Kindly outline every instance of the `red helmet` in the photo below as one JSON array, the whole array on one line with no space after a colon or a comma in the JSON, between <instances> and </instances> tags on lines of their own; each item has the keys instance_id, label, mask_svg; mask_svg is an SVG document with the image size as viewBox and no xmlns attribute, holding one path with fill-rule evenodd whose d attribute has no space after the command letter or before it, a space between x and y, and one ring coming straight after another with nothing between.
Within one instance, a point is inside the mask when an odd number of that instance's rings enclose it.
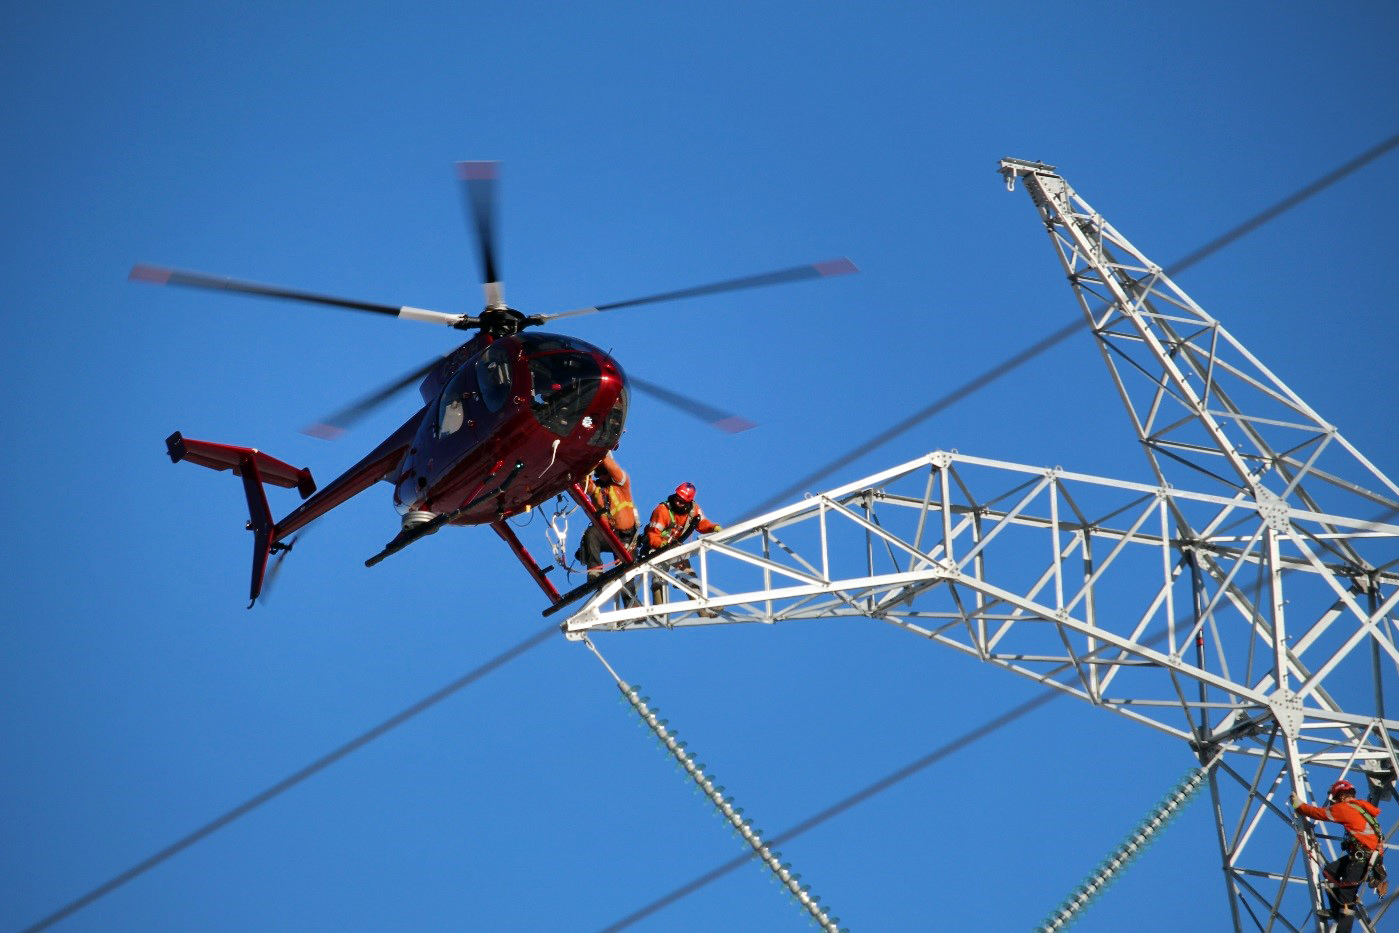
<instances>
[{"instance_id":1,"label":"red helmet","mask_svg":"<svg viewBox=\"0 0 1399 933\"><path fill-rule=\"evenodd\" d=\"M687 503L693 503L695 498L695 487L692 483L686 482L679 485L676 489L674 495L680 500Z\"/></svg>"},{"instance_id":2,"label":"red helmet","mask_svg":"<svg viewBox=\"0 0 1399 933\"><path fill-rule=\"evenodd\" d=\"M1328 796L1332 799L1336 799L1342 795L1355 796L1355 787L1349 782L1343 779L1337 781L1331 785Z\"/></svg>"}]
</instances>

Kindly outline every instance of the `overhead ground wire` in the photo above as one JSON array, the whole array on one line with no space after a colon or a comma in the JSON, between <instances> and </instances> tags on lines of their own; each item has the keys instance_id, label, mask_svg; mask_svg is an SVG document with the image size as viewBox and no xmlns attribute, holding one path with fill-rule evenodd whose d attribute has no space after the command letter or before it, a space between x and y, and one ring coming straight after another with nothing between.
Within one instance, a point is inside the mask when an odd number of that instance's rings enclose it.
<instances>
[{"instance_id":1,"label":"overhead ground wire","mask_svg":"<svg viewBox=\"0 0 1399 933\"><path fill-rule=\"evenodd\" d=\"M522 642L258 794L26 928L25 933L42 930L75 913L365 745L499 667L543 643L556 629L551 625ZM1082 325L1078 323L1056 331L973 379L747 512L746 518L756 515L783 501L972 394L1066 339ZM1166 268L1167 275L1175 275L1265 224L1399 146L1399 132L1213 240ZM956 750L947 746L909 765L834 806L796 828L773 839L774 843L805 831ZM723 866L665 897L656 910L703 886L752 857L747 854L727 867ZM1056 691L1030 702L1016 717L1060 695ZM975 730L956 741L966 745L980 737ZM639 918L654 911L650 904L632 917ZM635 922L630 917L607 929L612 930Z\"/></svg>"},{"instance_id":2,"label":"overhead ground wire","mask_svg":"<svg viewBox=\"0 0 1399 933\"><path fill-rule=\"evenodd\" d=\"M826 465L771 496L745 514L744 519L751 518L787 501L793 496L809 490L820 481L1006 375L1082 330L1082 321L1076 320L1051 333L842 455ZM1399 132L1383 141L1197 249L1164 269L1166 276L1177 275L1223 248L1281 215L1399 146Z\"/></svg>"},{"instance_id":3,"label":"overhead ground wire","mask_svg":"<svg viewBox=\"0 0 1399 933\"><path fill-rule=\"evenodd\" d=\"M192 845L299 784L355 751L534 648L556 633L556 626L550 625L443 687L266 789L151 856L60 908L23 931L29 933L44 930L183 851Z\"/></svg>"}]
</instances>

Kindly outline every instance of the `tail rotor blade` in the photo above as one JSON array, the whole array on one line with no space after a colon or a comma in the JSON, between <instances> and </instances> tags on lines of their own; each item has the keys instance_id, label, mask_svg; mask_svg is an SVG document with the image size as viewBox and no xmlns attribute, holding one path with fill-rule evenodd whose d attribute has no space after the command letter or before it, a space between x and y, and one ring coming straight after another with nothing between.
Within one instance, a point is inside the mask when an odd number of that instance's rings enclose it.
<instances>
[{"instance_id":1,"label":"tail rotor blade","mask_svg":"<svg viewBox=\"0 0 1399 933\"><path fill-rule=\"evenodd\" d=\"M305 528L286 542L272 562L266 573L262 586L259 598L265 606L269 601L276 581L280 573L283 562L301 536L305 534Z\"/></svg>"},{"instance_id":2,"label":"tail rotor blade","mask_svg":"<svg viewBox=\"0 0 1399 933\"><path fill-rule=\"evenodd\" d=\"M855 273L859 271L851 260L844 257L821 262L672 291L580 309L535 316L544 321L614 310L648 304L738 290Z\"/></svg>"},{"instance_id":3,"label":"tail rotor blade","mask_svg":"<svg viewBox=\"0 0 1399 933\"><path fill-rule=\"evenodd\" d=\"M699 401L687 397L659 385L629 375L627 381L629 385L679 410L696 418L725 433L738 433L756 427L756 423L740 416L729 413Z\"/></svg>"}]
</instances>

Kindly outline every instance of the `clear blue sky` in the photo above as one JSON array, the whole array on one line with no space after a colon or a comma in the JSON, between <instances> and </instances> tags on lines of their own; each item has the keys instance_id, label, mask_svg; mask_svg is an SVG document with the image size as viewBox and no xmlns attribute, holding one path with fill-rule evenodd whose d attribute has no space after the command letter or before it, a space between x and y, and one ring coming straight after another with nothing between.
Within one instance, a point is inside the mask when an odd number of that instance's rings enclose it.
<instances>
[{"instance_id":1,"label":"clear blue sky","mask_svg":"<svg viewBox=\"0 0 1399 933\"><path fill-rule=\"evenodd\" d=\"M451 164L460 159L502 160L501 263L511 305L545 313L848 254L862 275L580 319L570 332L612 350L631 372L746 415L762 427L734 438L710 433L638 398L619 454L646 504L686 478L714 518L732 517L1078 314L1028 197L1006 193L994 167L1001 156L1047 160L1141 249L1166 264L1399 130L1399 14L1392 3L760 4L251 3L6 4L0 11L0 274L5 296L0 385L6 436L0 685L0 929L24 928L541 628L542 596L489 530L443 532L367 571L362 565L397 529L387 485L370 491L318 524L288 561L269 603L244 611L249 543L238 482L164 457L169 432L258 447L330 479L411 412L412 395L334 445L296 433L307 422L454 344L440 328L349 313L127 283L137 260L453 312L479 308L478 271ZM597 930L742 851L628 715L604 671L584 649L558 637L67 919L67 930ZM1184 748L1112 715L1060 700L782 848L815 889L854 930L1028 930L1059 902L1193 762ZM610 636L600 641L611 662L647 692L763 828L775 833L1035 694L1033 685L872 622ZM1182 275L1182 286L1392 476L1396 471L1393 271L1399 236L1394 153ZM822 484L834 486L937 448L1140 480L1149 475L1088 336L1071 341ZM1228 916L1208 807L1198 803L1081 922L1081 930L1223 929ZM757 867L746 867L638 925L641 930L798 930L804 920ZM1006 864L970 863L989 837L1006 841Z\"/></svg>"}]
</instances>

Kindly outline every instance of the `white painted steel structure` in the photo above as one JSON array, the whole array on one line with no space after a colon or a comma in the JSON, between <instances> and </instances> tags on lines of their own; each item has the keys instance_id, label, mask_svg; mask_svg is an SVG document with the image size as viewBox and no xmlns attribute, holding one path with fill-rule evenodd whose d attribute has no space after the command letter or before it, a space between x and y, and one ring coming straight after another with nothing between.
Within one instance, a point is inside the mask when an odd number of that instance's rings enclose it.
<instances>
[{"instance_id":1,"label":"white painted steel structure","mask_svg":"<svg viewBox=\"0 0 1399 933\"><path fill-rule=\"evenodd\" d=\"M1234 929L1321 930L1318 869L1299 840L1286 797L1323 798L1331 780L1346 774L1365 792L1367 771L1398 770L1399 720L1386 718L1385 699L1399 681L1394 615L1399 598L1399 488L1084 202L1050 166L1007 159L1000 166L1008 185L1024 184L1041 216L1154 473L1154 482L1138 483L941 451L734 526L665 553L606 586L563 625L569 635L666 627L858 617L892 624L1178 738L1207 766ZM1319 857L1334 858L1336 839L1319 832ZM640 595L640 605L620 606L626 587Z\"/></svg>"}]
</instances>

